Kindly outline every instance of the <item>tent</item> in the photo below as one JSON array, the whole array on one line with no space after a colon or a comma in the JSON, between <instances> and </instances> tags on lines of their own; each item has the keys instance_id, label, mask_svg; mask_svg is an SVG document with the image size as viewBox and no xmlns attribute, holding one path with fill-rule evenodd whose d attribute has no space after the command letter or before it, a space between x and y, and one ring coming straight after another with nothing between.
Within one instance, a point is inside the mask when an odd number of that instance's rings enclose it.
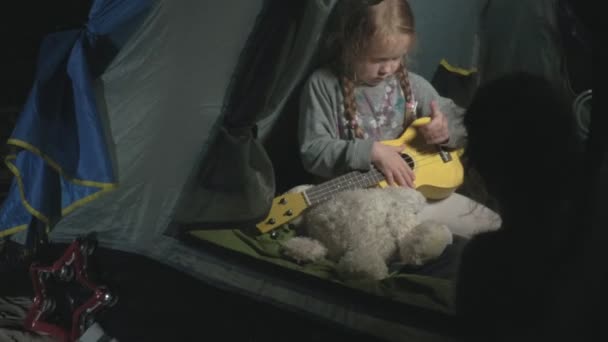
<instances>
[{"instance_id":1,"label":"tent","mask_svg":"<svg viewBox=\"0 0 608 342\"><path fill-rule=\"evenodd\" d=\"M450 302L451 280L422 275L403 275L383 284L346 284L327 280L328 265L317 265L307 268L281 259L276 250L276 241L293 233L288 229L262 236L250 236L247 228L264 218L275 195L308 179L298 166L289 129L294 127L294 102L300 85L317 61L317 45L335 0L284 1L244 0L209 1L95 0L86 28L45 40L55 48L55 65L42 65L49 60L41 59L40 70L61 70L75 88L88 90L86 100L45 87L44 80L53 81L53 75L38 74L37 92L31 93L32 107L40 98L65 99L75 114L78 132L68 139L33 141L32 121L20 120L11 142L20 149L9 162L17 176L1 214L0 234L27 244L27 230L46 228L52 241L67 242L89 232L96 232L102 246L148 256L211 284L391 340L441 341L454 339L459 333ZM417 19L419 37L411 68L435 84L446 96L460 90L440 81L438 70L461 76L476 75L475 82L481 82L503 72L522 68L551 75L561 75L560 52L551 37L556 34L557 1L541 1L514 7L510 1L477 0L464 3L410 0ZM93 168L62 156L60 146L80 146L75 156L102 156L90 162ZM537 32L538 36L504 33L504 23L518 18L520 32ZM540 44L547 55L535 60L526 44ZM93 122L84 121L79 115L84 111ZM33 182L48 179L48 188ZM550 25L539 27L539 17ZM49 102L50 109L65 108ZM66 57L78 62L64 64ZM74 47L82 45L80 57ZM391 293L391 286L404 290ZM52 202L52 208L39 207Z\"/></svg>"}]
</instances>

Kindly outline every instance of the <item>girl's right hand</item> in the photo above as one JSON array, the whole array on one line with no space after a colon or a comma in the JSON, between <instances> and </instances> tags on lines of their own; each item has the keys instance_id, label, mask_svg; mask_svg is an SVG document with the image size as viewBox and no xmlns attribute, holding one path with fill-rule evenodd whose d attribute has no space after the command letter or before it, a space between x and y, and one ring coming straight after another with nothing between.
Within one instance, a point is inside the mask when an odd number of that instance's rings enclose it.
<instances>
[{"instance_id":1,"label":"girl's right hand","mask_svg":"<svg viewBox=\"0 0 608 342\"><path fill-rule=\"evenodd\" d=\"M400 152L404 150L405 146L391 146L385 145L379 142L374 142L372 149L371 159L373 164L380 170L385 177L389 185L398 185L413 188L415 187L414 181L415 179L415 175L409 166L401 156Z\"/></svg>"}]
</instances>

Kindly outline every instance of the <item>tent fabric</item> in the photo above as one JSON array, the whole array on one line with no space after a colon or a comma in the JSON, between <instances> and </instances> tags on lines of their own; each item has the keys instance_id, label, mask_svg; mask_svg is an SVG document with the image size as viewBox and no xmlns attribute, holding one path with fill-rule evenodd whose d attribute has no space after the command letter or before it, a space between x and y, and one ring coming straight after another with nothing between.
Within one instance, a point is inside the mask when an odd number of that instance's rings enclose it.
<instances>
[{"instance_id":1,"label":"tent fabric","mask_svg":"<svg viewBox=\"0 0 608 342\"><path fill-rule=\"evenodd\" d=\"M565 94L570 94L567 78L564 71L564 63L557 15L559 0L545 0L525 2L521 4L506 0L488 0L481 15L480 28L480 82L484 83L506 73L516 71L526 71L546 77L563 90Z\"/></svg>"},{"instance_id":2,"label":"tent fabric","mask_svg":"<svg viewBox=\"0 0 608 342\"><path fill-rule=\"evenodd\" d=\"M567 100L573 104L578 126L578 133L582 144L587 138L591 106L577 107L577 97L585 97L585 92L591 89L592 72L591 65L591 38L586 28L573 13L571 2L566 0L546 0L526 2L521 4L506 0L488 0L481 14L480 38L479 83L485 83L509 72L523 71L539 75L546 78L555 85Z\"/></svg>"},{"instance_id":3,"label":"tent fabric","mask_svg":"<svg viewBox=\"0 0 608 342\"><path fill-rule=\"evenodd\" d=\"M272 165L261 144L253 135L253 131L249 128L233 129L229 130L225 127L221 127L202 168L193 182L186 187L181 195L181 199L174 215L174 221L185 227L205 222L207 225L226 226L231 223L243 226L261 221L264 217L275 194L274 175Z\"/></svg>"},{"instance_id":4,"label":"tent fabric","mask_svg":"<svg viewBox=\"0 0 608 342\"><path fill-rule=\"evenodd\" d=\"M125 42L134 24L150 5L150 1L98 0L93 3L86 26L82 29L51 34L42 41L35 83L7 144L18 147L17 153L6 156L6 164L14 175L13 184L0 214L0 237L26 229L36 219L43 222L47 231L63 216L67 215L83 204L116 187L117 179L107 145L105 128L100 120L92 83L105 68L114 54Z\"/></svg>"},{"instance_id":5,"label":"tent fabric","mask_svg":"<svg viewBox=\"0 0 608 342\"><path fill-rule=\"evenodd\" d=\"M237 65L233 88L229 90L227 104L224 110L224 125L221 129L198 173L185 189L175 212L175 221L183 225L204 224L208 225L255 224L266 216L275 193L275 178L273 166L262 144L285 103L298 83L302 81L314 58L317 45L327 17L335 1L304 1L297 5L276 1L267 2L260 15L258 22L241 56L241 66Z\"/></svg>"},{"instance_id":6,"label":"tent fabric","mask_svg":"<svg viewBox=\"0 0 608 342\"><path fill-rule=\"evenodd\" d=\"M478 68L480 49L480 34L481 14L487 2L492 0L453 1L445 1L441 2L420 0L409 0L411 6L415 16L416 24L416 42L409 60L411 69L428 80L432 78L438 65L444 59L448 60L453 66L468 70Z\"/></svg>"},{"instance_id":7,"label":"tent fabric","mask_svg":"<svg viewBox=\"0 0 608 342\"><path fill-rule=\"evenodd\" d=\"M524 71L540 75L552 81L564 94L572 99L584 91L591 88L592 71L591 66L591 48L592 40L589 30L575 12L575 2L570 0L541 0L520 4L505 0L486 0L481 12L479 32L480 42L479 60L480 82L484 83L506 73L516 71Z\"/></svg>"},{"instance_id":8,"label":"tent fabric","mask_svg":"<svg viewBox=\"0 0 608 342\"><path fill-rule=\"evenodd\" d=\"M305 81L310 70L314 65L320 40L327 20L337 0L318 0L308 3L303 12L300 25L298 25L291 39L285 41L282 56L282 61L275 70L276 76L266 105L257 117L257 122L260 132L259 134L262 140L267 139L278 116L282 114L283 107L299 83Z\"/></svg>"}]
</instances>

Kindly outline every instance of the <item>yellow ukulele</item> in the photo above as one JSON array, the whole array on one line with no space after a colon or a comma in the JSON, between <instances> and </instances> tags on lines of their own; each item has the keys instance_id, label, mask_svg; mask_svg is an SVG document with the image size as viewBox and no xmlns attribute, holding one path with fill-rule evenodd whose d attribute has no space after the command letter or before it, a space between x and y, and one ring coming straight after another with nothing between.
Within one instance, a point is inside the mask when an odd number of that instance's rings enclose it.
<instances>
[{"instance_id":1,"label":"yellow ukulele","mask_svg":"<svg viewBox=\"0 0 608 342\"><path fill-rule=\"evenodd\" d=\"M435 200L447 197L452 193L462 184L464 176L463 166L460 160L462 149L448 151L436 145L430 145L425 143L421 135L417 134L416 128L430 123L430 118L424 117L414 121L399 138L394 140L382 141L386 145L395 146L406 145L401 155L414 172L416 189L422 193L426 198ZM382 173L373 167L369 172L354 171L309 188L302 192L288 193L279 196L274 199L268 216L255 226L260 232L265 233L291 221L302 213L306 208L328 200L338 192L376 186L383 187L389 186Z\"/></svg>"}]
</instances>

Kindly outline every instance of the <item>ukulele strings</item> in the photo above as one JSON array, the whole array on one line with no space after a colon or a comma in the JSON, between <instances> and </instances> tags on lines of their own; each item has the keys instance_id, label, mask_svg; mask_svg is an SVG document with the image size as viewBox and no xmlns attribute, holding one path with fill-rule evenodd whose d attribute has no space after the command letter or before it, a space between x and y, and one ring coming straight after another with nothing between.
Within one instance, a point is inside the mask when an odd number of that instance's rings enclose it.
<instances>
[{"instance_id":1,"label":"ukulele strings","mask_svg":"<svg viewBox=\"0 0 608 342\"><path fill-rule=\"evenodd\" d=\"M380 177L380 179L374 179L375 183L386 179L384 176L378 169L373 169L377 173L370 175L363 173L354 172L347 175L343 178L337 178L318 185L305 191L310 200L313 201L317 199L322 199L331 194L349 188L349 186L355 185L360 187L364 187L368 185L366 181L367 180L372 177L376 178ZM429 166L436 164L436 161L431 159L436 158L440 158L440 156L436 154L427 156L417 159L411 158L414 162L414 170Z\"/></svg>"}]
</instances>

